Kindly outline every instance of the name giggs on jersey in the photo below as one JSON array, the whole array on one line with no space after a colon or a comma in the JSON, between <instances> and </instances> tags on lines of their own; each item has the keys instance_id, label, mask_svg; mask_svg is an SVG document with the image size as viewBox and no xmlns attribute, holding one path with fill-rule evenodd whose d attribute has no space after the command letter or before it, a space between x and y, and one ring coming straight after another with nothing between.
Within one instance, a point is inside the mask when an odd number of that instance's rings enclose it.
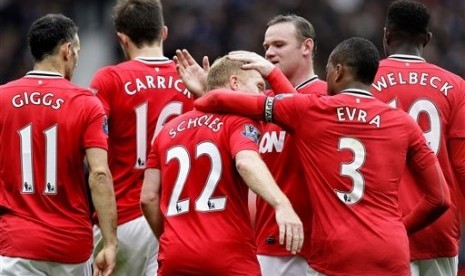
<instances>
[{"instance_id":1,"label":"name giggs on jersey","mask_svg":"<svg viewBox=\"0 0 465 276\"><path fill-rule=\"evenodd\" d=\"M155 77L150 75L146 75L145 78L137 78L133 81L128 81L124 83L124 88L125 92L129 95L133 95L144 90L151 89L173 89L185 95L189 98L192 97L191 93L185 88L181 80L173 77L174 76L157 76Z\"/></svg>"},{"instance_id":2,"label":"name giggs on jersey","mask_svg":"<svg viewBox=\"0 0 465 276\"><path fill-rule=\"evenodd\" d=\"M348 121L352 122L355 121L365 123L376 126L376 128L379 128L381 123L381 119L380 115L370 116L368 114L365 110L357 108L344 106L346 107L340 107L336 108L336 110L337 120L340 122L344 122Z\"/></svg>"},{"instance_id":3,"label":"name giggs on jersey","mask_svg":"<svg viewBox=\"0 0 465 276\"><path fill-rule=\"evenodd\" d=\"M50 107L55 110L59 109L64 102L63 98L56 98L54 94L50 92L43 94L39 92L24 92L21 94L19 94L13 97L11 101L12 105L17 108L20 108L24 106L32 104L33 105L41 105Z\"/></svg>"},{"instance_id":4,"label":"name giggs on jersey","mask_svg":"<svg viewBox=\"0 0 465 276\"><path fill-rule=\"evenodd\" d=\"M379 80L372 84L373 88L380 92L389 86L402 85L406 84L410 85L414 85L429 86L437 90L439 89L440 92L447 96L449 90L455 87L446 81L444 81L439 77L435 76L428 73L408 72L397 72L395 73L389 73L380 77Z\"/></svg>"},{"instance_id":5,"label":"name giggs on jersey","mask_svg":"<svg viewBox=\"0 0 465 276\"><path fill-rule=\"evenodd\" d=\"M187 120L181 121L176 127L169 130L169 134L171 138L173 138L180 132L197 127L200 127L205 126L212 130L212 131L216 132L220 131L223 125L223 123L219 118L212 114L205 114L203 115L198 117L190 118Z\"/></svg>"}]
</instances>

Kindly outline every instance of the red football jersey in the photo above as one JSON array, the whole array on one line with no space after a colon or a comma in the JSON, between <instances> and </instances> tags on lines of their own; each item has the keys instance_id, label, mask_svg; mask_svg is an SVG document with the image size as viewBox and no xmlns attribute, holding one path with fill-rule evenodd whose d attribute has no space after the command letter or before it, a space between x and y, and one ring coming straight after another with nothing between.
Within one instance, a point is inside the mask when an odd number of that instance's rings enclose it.
<instances>
[{"instance_id":1,"label":"red football jersey","mask_svg":"<svg viewBox=\"0 0 465 276\"><path fill-rule=\"evenodd\" d=\"M393 55L381 61L377 75L372 87L374 96L394 107L404 110L410 114L417 122L423 131L428 144L437 156L451 193L452 205L435 223L409 237L412 260L457 256L460 234L460 222L458 204L460 193L449 158L447 143L449 138L465 138L465 83L460 77L434 65L428 63L420 57L405 55ZM404 214L408 213L417 203L422 194L414 184L416 180L413 171L409 168L402 179L400 194L400 201Z\"/></svg>"},{"instance_id":2,"label":"red football jersey","mask_svg":"<svg viewBox=\"0 0 465 276\"><path fill-rule=\"evenodd\" d=\"M32 71L22 78L0 86L0 139L1 143L0 158L0 223L0 255L30 259L66 263L80 263L89 259L93 248L93 237L89 212L88 190L84 175L84 163L85 149L95 147L107 149L106 122L105 113L99 100L89 91L76 86L56 73Z\"/></svg>"},{"instance_id":3,"label":"red football jersey","mask_svg":"<svg viewBox=\"0 0 465 276\"><path fill-rule=\"evenodd\" d=\"M113 178L118 214L118 225L142 216L140 205L140 194L147 157L154 139L161 128L168 120L193 108L193 97L186 89L176 71L174 62L166 58L138 58L116 65L103 68L97 72L91 84L91 88L96 92L98 97L102 102L109 121L109 165Z\"/></svg>"},{"instance_id":4,"label":"red football jersey","mask_svg":"<svg viewBox=\"0 0 465 276\"><path fill-rule=\"evenodd\" d=\"M204 113L199 111L191 111L174 119L167 123L156 139L146 167L161 169L161 195L160 208L164 218L164 231L160 239L159 262L161 275L178 275L195 272L199 275L261 275L256 255L256 249L247 204L248 186L243 182L235 167L235 156L241 150L251 150L258 151L257 143L259 134L254 122L249 119L231 115L221 115Z\"/></svg>"},{"instance_id":5,"label":"red football jersey","mask_svg":"<svg viewBox=\"0 0 465 276\"><path fill-rule=\"evenodd\" d=\"M261 128L262 134L259 145L259 150L264 161L281 189L288 197L294 209L302 221L304 226L304 244L299 254L308 258L310 247L311 221L311 216L310 201L307 184L304 178L301 162L295 160L299 150L295 146L295 138L277 125L272 123L263 123ZM292 256L292 252L286 250L285 245L279 245L279 233L278 226L275 219L275 211L268 203L261 198L257 196L256 205L255 229L257 248L257 253L262 255L283 256ZM327 87L326 82L319 80L316 75L295 88L302 94L311 94L322 95L326 94Z\"/></svg>"},{"instance_id":6,"label":"red football jersey","mask_svg":"<svg viewBox=\"0 0 465 276\"><path fill-rule=\"evenodd\" d=\"M382 275L388 271L394 275L410 275L408 239L398 204L398 185L408 156L418 162L419 170L428 167L436 160L433 153L426 145L421 131L412 119L405 113L392 108L372 97L368 91L349 89L336 96L320 97L312 95L287 94L274 100L273 120L289 129L295 140L295 145L299 152L299 161L303 166L309 188L313 213L313 218L309 264L316 270L329 275ZM396 139L392 139L392 133L396 133Z\"/></svg>"}]
</instances>

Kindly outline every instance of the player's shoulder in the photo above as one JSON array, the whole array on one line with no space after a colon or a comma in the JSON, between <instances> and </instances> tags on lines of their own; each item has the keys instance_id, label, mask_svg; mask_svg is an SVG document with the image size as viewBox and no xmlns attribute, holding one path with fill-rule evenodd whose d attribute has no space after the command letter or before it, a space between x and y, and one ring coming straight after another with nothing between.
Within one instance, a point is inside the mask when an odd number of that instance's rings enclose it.
<instances>
[{"instance_id":1,"label":"player's shoulder","mask_svg":"<svg viewBox=\"0 0 465 276\"><path fill-rule=\"evenodd\" d=\"M319 79L317 75L314 75L314 77L310 79L306 82L296 87L296 90L301 94L306 94L325 95L327 94L327 85L326 81Z\"/></svg>"}]
</instances>

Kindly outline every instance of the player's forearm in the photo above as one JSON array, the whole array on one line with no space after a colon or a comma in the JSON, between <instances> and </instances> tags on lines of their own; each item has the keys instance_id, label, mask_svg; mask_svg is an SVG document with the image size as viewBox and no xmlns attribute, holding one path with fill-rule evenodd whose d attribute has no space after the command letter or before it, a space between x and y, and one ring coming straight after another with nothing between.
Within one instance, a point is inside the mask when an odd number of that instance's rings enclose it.
<instances>
[{"instance_id":1,"label":"player's forearm","mask_svg":"<svg viewBox=\"0 0 465 276\"><path fill-rule=\"evenodd\" d=\"M241 151L236 156L236 167L239 173L251 190L261 197L272 206L276 209L282 206L291 205L288 199L278 186L272 176L265 164L256 152L250 151Z\"/></svg>"},{"instance_id":2,"label":"player's forearm","mask_svg":"<svg viewBox=\"0 0 465 276\"><path fill-rule=\"evenodd\" d=\"M419 173L424 195L422 199L412 212L404 217L404 223L408 234L410 235L434 222L437 219L448 209L451 203L450 193L446 182L443 175L443 174L438 161Z\"/></svg>"},{"instance_id":3,"label":"player's forearm","mask_svg":"<svg viewBox=\"0 0 465 276\"><path fill-rule=\"evenodd\" d=\"M448 149L449 154L451 162L457 181L458 186L461 191L463 196L465 196L465 139L461 138L454 138L449 140Z\"/></svg>"},{"instance_id":4,"label":"player's forearm","mask_svg":"<svg viewBox=\"0 0 465 276\"><path fill-rule=\"evenodd\" d=\"M195 101L195 108L205 112L225 113L234 114L245 116L258 120L264 120L264 107L266 96L262 95L240 92L224 90L214 90L216 91L211 91Z\"/></svg>"},{"instance_id":5,"label":"player's forearm","mask_svg":"<svg viewBox=\"0 0 465 276\"><path fill-rule=\"evenodd\" d=\"M157 238L159 238L163 231L163 224L162 217L160 209L160 171L152 168L148 168L145 172L144 179L141 191L140 200L141 209L152 231Z\"/></svg>"},{"instance_id":6,"label":"player's forearm","mask_svg":"<svg viewBox=\"0 0 465 276\"><path fill-rule=\"evenodd\" d=\"M161 213L159 207L160 201L159 196L153 195L141 194L141 207L143 214L147 221L151 229L155 236L159 239L163 231L162 220Z\"/></svg>"},{"instance_id":7,"label":"player's forearm","mask_svg":"<svg viewBox=\"0 0 465 276\"><path fill-rule=\"evenodd\" d=\"M290 82L278 67L275 67L267 77L267 80L270 85L271 89L273 90L274 94L287 93L295 93L296 91L292 84Z\"/></svg>"},{"instance_id":8,"label":"player's forearm","mask_svg":"<svg viewBox=\"0 0 465 276\"><path fill-rule=\"evenodd\" d=\"M116 234L117 222L117 213L115 197L110 172L103 170L94 170L90 172L89 179L93 203L98 217L100 230L101 230L104 243L104 246L117 246L117 238Z\"/></svg>"}]
</instances>

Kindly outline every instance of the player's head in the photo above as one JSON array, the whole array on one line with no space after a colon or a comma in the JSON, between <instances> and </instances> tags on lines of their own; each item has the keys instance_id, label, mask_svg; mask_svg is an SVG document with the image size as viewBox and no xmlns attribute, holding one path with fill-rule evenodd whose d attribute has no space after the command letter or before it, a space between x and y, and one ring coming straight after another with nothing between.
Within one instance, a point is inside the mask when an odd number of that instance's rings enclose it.
<instances>
[{"instance_id":1,"label":"player's head","mask_svg":"<svg viewBox=\"0 0 465 276\"><path fill-rule=\"evenodd\" d=\"M430 41L432 34L428 30L430 14L426 7L422 3L409 0L399 0L393 2L389 7L387 13L384 31L384 37L383 42L386 55L390 55L390 46L398 47L399 44L403 45L407 44L423 48Z\"/></svg>"},{"instance_id":2,"label":"player's head","mask_svg":"<svg viewBox=\"0 0 465 276\"><path fill-rule=\"evenodd\" d=\"M246 63L242 61L232 60L225 56L216 60L212 65L207 76L207 91L221 88L253 93L259 93L263 92L265 85L265 81L259 72L255 70L245 70L240 67Z\"/></svg>"},{"instance_id":3,"label":"player's head","mask_svg":"<svg viewBox=\"0 0 465 276\"><path fill-rule=\"evenodd\" d=\"M78 35L78 27L71 19L61 14L48 14L34 21L29 30L28 37L28 41L31 53L36 63L39 63L49 59L54 59L54 62L60 62L60 66L63 66L65 70L64 74L67 79L71 79L73 72L77 65L78 55L80 48L80 43Z\"/></svg>"},{"instance_id":4,"label":"player's head","mask_svg":"<svg viewBox=\"0 0 465 276\"><path fill-rule=\"evenodd\" d=\"M124 48L126 42L124 39L129 38L137 48L141 48L145 46L150 46L154 44L160 44L166 37L167 33L167 29L164 23L161 0L118 0L113 9L113 21L114 27Z\"/></svg>"},{"instance_id":5,"label":"player's head","mask_svg":"<svg viewBox=\"0 0 465 276\"><path fill-rule=\"evenodd\" d=\"M338 93L344 89L352 87L353 88L360 88L358 86L370 86L374 79L378 69L379 61L379 54L377 48L367 39L357 37L353 37L343 41L337 45L330 55L326 67L327 74L326 78L328 85L328 94L333 95Z\"/></svg>"},{"instance_id":6,"label":"player's head","mask_svg":"<svg viewBox=\"0 0 465 276\"><path fill-rule=\"evenodd\" d=\"M292 14L288 15L279 15L271 19L267 25L268 27L265 33L263 45L265 50L265 57L270 61L278 66L288 78L297 70L299 66L304 66L308 67L310 62L313 67L313 58L316 52L316 36L315 29L309 21L302 17Z\"/></svg>"}]
</instances>

